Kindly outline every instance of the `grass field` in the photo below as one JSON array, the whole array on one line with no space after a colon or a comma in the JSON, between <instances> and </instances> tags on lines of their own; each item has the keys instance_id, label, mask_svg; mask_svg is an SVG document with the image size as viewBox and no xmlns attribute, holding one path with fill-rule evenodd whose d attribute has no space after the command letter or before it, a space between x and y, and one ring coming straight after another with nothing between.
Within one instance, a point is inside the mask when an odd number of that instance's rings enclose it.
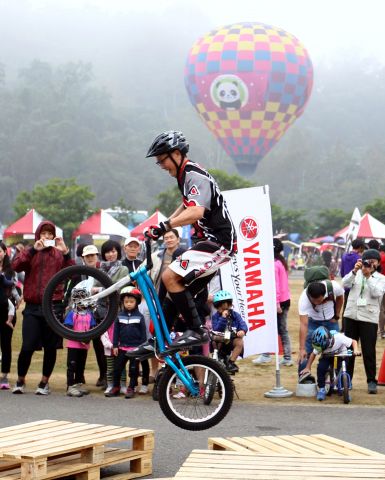
<instances>
[{"instance_id":1,"label":"grass field","mask_svg":"<svg viewBox=\"0 0 385 480\"><path fill-rule=\"evenodd\" d=\"M259 366L252 364L252 357L237 361L241 371L234 378L239 401L244 401L261 404L279 402L279 404L313 404L317 401L312 398L300 398L295 396L285 399L269 399L264 397L264 393L272 389L276 385L275 356L270 364ZM378 395L368 395L362 358L357 358L353 384L352 399L352 405L385 406L385 387L379 387ZM291 336L293 351L293 360L297 359L299 322L297 311L297 302L302 289L303 279L296 276L290 278L290 285L292 296L292 305L289 315L289 331ZM53 374L50 381L51 389L57 391L65 393L66 385L66 348L58 352L58 360ZM87 386L93 394L102 395L102 391L94 385L98 376L97 366L94 351L90 349L87 362L86 375ZM27 378L27 390L34 390L40 379L42 362L42 352L35 352ZM13 384L16 379L16 363L21 341L21 309L18 313L18 323L15 330L13 340L13 359L10 377ZM297 370L296 366L281 368L281 385L287 389L295 392L297 380ZM377 367L379 371L385 346L385 339L379 338L377 344ZM342 399L335 395L326 400L323 405L343 405ZM315 363L312 369L312 373L317 372Z\"/></svg>"}]
</instances>

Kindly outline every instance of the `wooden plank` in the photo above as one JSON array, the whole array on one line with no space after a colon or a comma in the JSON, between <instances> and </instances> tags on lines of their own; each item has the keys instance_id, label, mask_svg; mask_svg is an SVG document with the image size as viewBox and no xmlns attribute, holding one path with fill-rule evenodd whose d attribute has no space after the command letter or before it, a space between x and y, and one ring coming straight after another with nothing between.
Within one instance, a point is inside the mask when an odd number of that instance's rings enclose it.
<instances>
[{"instance_id":1,"label":"wooden plank","mask_svg":"<svg viewBox=\"0 0 385 480\"><path fill-rule=\"evenodd\" d=\"M131 479L152 474L152 451L146 451L145 452L116 448L112 449L107 449L104 453L104 458L94 464L82 461L80 454L75 454L67 457L55 459L47 462L47 469L45 473L41 472L35 477L41 480L45 480L57 478L62 478L69 475L75 475L80 478L91 479L96 478L96 466L98 471L102 468L123 463L129 463L129 471L123 474L122 478ZM18 468L13 464L8 471L0 472L0 480L21 478L20 462ZM108 479L115 478L116 475L104 477ZM88 473L87 475L82 475Z\"/></svg>"},{"instance_id":2,"label":"wooden plank","mask_svg":"<svg viewBox=\"0 0 385 480\"><path fill-rule=\"evenodd\" d=\"M337 463L335 457L326 456L319 456L302 458L298 456L279 455L262 455L249 452L226 452L210 450L206 451L194 450L180 469L175 478L214 479L222 478L227 479L282 479L320 479L325 480L329 478L340 479L363 479L368 478L385 479L385 459L372 457L340 457Z\"/></svg>"},{"instance_id":3,"label":"wooden plank","mask_svg":"<svg viewBox=\"0 0 385 480\"><path fill-rule=\"evenodd\" d=\"M25 444L14 444L8 447L2 447L2 454L3 458L35 458L67 453L89 447L120 441L129 440L133 440L136 445L143 444L149 449L153 448L154 444L154 432L140 433L144 430L134 431L132 434L132 430L128 431L125 427L120 428L116 427L113 431L111 426L104 426L86 431L78 432L73 435L69 433L54 437L55 441L49 438L37 439Z\"/></svg>"},{"instance_id":4,"label":"wooden plank","mask_svg":"<svg viewBox=\"0 0 385 480\"><path fill-rule=\"evenodd\" d=\"M362 447L352 443L323 434L314 434L309 437L321 439L325 441L334 446L341 447L345 448L352 452L356 455L363 455L381 457L385 457L385 455L373 450Z\"/></svg>"}]
</instances>

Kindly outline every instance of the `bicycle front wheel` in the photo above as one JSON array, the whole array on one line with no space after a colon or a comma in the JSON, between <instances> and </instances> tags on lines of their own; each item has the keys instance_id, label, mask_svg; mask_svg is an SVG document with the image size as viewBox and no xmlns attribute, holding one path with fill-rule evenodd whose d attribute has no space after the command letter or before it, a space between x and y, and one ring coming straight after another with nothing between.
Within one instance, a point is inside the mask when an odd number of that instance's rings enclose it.
<instances>
[{"instance_id":1,"label":"bicycle front wheel","mask_svg":"<svg viewBox=\"0 0 385 480\"><path fill-rule=\"evenodd\" d=\"M194 431L208 429L219 423L227 414L232 404L233 398L233 387L231 379L223 367L216 361L207 357L196 355L190 355L183 358L183 363L199 388L199 394L194 396L184 389L182 396L178 387L180 382L174 371L168 366L162 377L158 387L159 403L164 414L172 423L181 428ZM215 389L210 388L215 384Z\"/></svg>"},{"instance_id":2,"label":"bicycle front wheel","mask_svg":"<svg viewBox=\"0 0 385 480\"><path fill-rule=\"evenodd\" d=\"M96 285L104 289L114 284L108 275L97 269L79 265L65 268L53 276L47 285L43 297L43 314L51 328L59 335L64 338L81 342L87 342L99 336L107 330L117 316L119 304L118 292L114 292L108 296L96 302L90 302L91 290Z\"/></svg>"},{"instance_id":3,"label":"bicycle front wheel","mask_svg":"<svg viewBox=\"0 0 385 480\"><path fill-rule=\"evenodd\" d=\"M343 398L344 404L348 404L350 402L349 389L349 382L348 375L345 373L343 373L342 376L342 380Z\"/></svg>"}]
</instances>

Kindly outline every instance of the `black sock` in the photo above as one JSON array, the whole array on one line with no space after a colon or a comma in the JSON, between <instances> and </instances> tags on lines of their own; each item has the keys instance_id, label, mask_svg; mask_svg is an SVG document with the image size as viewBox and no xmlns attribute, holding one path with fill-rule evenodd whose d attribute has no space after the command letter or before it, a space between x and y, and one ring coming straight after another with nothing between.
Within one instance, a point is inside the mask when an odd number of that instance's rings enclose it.
<instances>
[{"instance_id":1,"label":"black sock","mask_svg":"<svg viewBox=\"0 0 385 480\"><path fill-rule=\"evenodd\" d=\"M189 329L198 330L201 326L201 320L199 316L193 299L191 293L187 290L183 290L185 291L179 292L169 293L172 300L181 314Z\"/></svg>"}]
</instances>

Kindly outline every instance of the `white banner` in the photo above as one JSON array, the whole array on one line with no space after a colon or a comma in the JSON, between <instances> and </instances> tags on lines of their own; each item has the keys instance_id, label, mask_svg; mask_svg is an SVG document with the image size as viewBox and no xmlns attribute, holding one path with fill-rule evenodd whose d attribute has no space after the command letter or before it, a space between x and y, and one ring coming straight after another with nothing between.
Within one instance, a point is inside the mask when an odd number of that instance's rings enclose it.
<instances>
[{"instance_id":1,"label":"white banner","mask_svg":"<svg viewBox=\"0 0 385 480\"><path fill-rule=\"evenodd\" d=\"M353 212L349 225L348 230L346 236L346 240L345 251L348 252L350 251L352 241L356 239L359 229L361 219L361 215L358 208L356 207Z\"/></svg>"},{"instance_id":2,"label":"white banner","mask_svg":"<svg viewBox=\"0 0 385 480\"><path fill-rule=\"evenodd\" d=\"M238 253L228 264L221 268L221 274L222 288L234 294L234 309L239 312L248 325L249 331L245 339L245 356L267 352L277 352L278 344L275 281L271 211L268 186L263 186L223 192L228 208L236 229L238 238Z\"/></svg>"}]
</instances>

